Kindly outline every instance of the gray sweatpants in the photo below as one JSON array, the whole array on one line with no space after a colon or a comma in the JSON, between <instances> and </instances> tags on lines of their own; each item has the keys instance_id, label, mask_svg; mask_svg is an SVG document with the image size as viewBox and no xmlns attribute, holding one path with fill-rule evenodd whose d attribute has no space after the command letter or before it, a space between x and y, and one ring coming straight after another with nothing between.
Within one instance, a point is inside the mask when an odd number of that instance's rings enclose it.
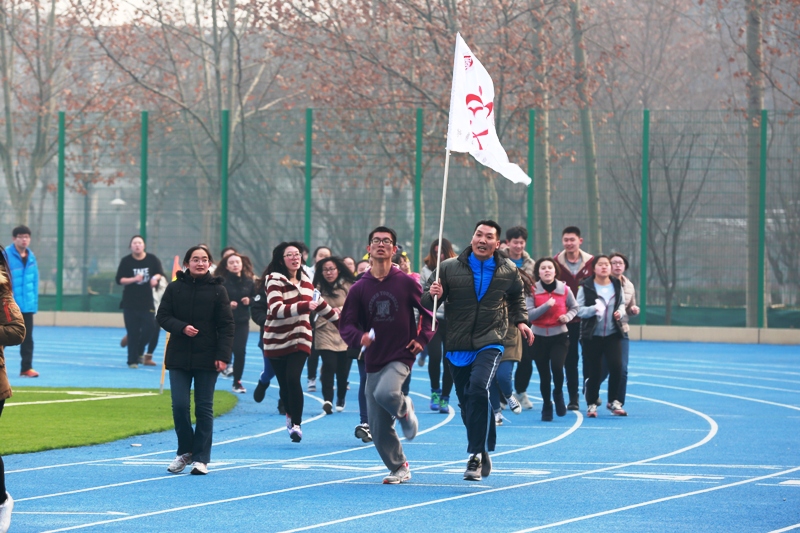
<instances>
[{"instance_id":1,"label":"gray sweatpants","mask_svg":"<svg viewBox=\"0 0 800 533\"><path fill-rule=\"evenodd\" d=\"M406 415L406 408L403 394L401 390L403 384L410 373L410 368L404 363L396 361L390 363L378 372L367 374L365 395L366 395L369 424L374 444L381 458L390 471L394 471L406 462L402 445L394 427L394 417L402 417Z\"/></svg>"}]
</instances>

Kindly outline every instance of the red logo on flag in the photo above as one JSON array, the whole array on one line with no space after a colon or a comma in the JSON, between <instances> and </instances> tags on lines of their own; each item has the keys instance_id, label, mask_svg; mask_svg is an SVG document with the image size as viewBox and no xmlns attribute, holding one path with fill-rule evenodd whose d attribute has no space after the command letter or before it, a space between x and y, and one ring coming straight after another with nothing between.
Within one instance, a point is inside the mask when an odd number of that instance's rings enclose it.
<instances>
[{"instance_id":1,"label":"red logo on flag","mask_svg":"<svg viewBox=\"0 0 800 533\"><path fill-rule=\"evenodd\" d=\"M464 56L465 70L467 70L473 66L473 60L471 56L467 55Z\"/></svg>"}]
</instances>

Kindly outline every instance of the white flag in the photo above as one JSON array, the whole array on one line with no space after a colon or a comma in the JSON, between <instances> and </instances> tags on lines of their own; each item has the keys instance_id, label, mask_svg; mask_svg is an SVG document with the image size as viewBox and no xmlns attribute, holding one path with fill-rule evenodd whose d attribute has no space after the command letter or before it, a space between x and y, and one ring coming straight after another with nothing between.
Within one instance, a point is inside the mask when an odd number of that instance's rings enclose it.
<instances>
[{"instance_id":1,"label":"white flag","mask_svg":"<svg viewBox=\"0 0 800 533\"><path fill-rule=\"evenodd\" d=\"M457 33L447 139L447 149L456 152L468 152L479 162L496 171L512 182L530 184L532 179L517 165L510 162L507 155L499 140L495 129L493 107L494 90L492 80L485 68L473 54L461 36Z\"/></svg>"}]
</instances>

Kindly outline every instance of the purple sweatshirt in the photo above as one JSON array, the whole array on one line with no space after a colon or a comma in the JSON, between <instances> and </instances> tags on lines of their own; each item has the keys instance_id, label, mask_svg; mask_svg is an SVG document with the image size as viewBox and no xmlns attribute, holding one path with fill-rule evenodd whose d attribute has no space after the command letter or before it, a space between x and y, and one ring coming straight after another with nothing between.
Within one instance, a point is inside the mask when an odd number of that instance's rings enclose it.
<instances>
[{"instance_id":1,"label":"purple sweatshirt","mask_svg":"<svg viewBox=\"0 0 800 533\"><path fill-rule=\"evenodd\" d=\"M412 367L416 357L406 347L413 339L425 347L434 334L431 330L432 316L430 311L422 307L420 300L422 293L419 283L394 266L383 280L376 279L369 271L357 282L352 286L343 306L339 319L339 331L342 338L351 348L360 347L362 335L372 328L375 332L375 339L364 355L367 373L377 372L391 362L400 361ZM419 311L422 321L422 329L418 335L414 315L415 308Z\"/></svg>"}]
</instances>

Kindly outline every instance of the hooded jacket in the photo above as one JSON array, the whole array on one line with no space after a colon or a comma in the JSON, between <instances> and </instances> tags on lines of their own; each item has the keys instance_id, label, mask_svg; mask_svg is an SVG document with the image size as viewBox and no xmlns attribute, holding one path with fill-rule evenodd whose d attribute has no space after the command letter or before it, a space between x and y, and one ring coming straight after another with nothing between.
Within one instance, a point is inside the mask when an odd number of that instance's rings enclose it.
<instances>
[{"instance_id":1,"label":"hooded jacket","mask_svg":"<svg viewBox=\"0 0 800 533\"><path fill-rule=\"evenodd\" d=\"M445 260L440 266L440 280L443 290L443 295L438 304L444 303L448 324L445 343L449 352L456 351L475 351L491 345L502 345L509 326L528 322L523 283L514 263L494 253L496 268L483 298L479 302L475 287L473 271L469 261L473 249L469 245L458 257ZM430 286L434 280L428 279L422 299L422 305L428 309L433 310L433 296L429 293Z\"/></svg>"},{"instance_id":2,"label":"hooded jacket","mask_svg":"<svg viewBox=\"0 0 800 533\"><path fill-rule=\"evenodd\" d=\"M208 273L204 277L194 278L190 273L181 271L176 274L176 280L168 285L160 304L156 317L160 326L171 334L167 344L166 357L166 368L185 370L216 370L215 361L230 362L235 328L230 302L221 277L216 277ZM189 337L183 331L188 324L199 330L195 337Z\"/></svg>"},{"instance_id":3,"label":"hooded jacket","mask_svg":"<svg viewBox=\"0 0 800 533\"><path fill-rule=\"evenodd\" d=\"M12 397L12 390L8 379L4 355L4 346L20 345L25 337L26 332L23 317L19 307L15 301L6 271L0 265L0 401Z\"/></svg>"}]
</instances>

